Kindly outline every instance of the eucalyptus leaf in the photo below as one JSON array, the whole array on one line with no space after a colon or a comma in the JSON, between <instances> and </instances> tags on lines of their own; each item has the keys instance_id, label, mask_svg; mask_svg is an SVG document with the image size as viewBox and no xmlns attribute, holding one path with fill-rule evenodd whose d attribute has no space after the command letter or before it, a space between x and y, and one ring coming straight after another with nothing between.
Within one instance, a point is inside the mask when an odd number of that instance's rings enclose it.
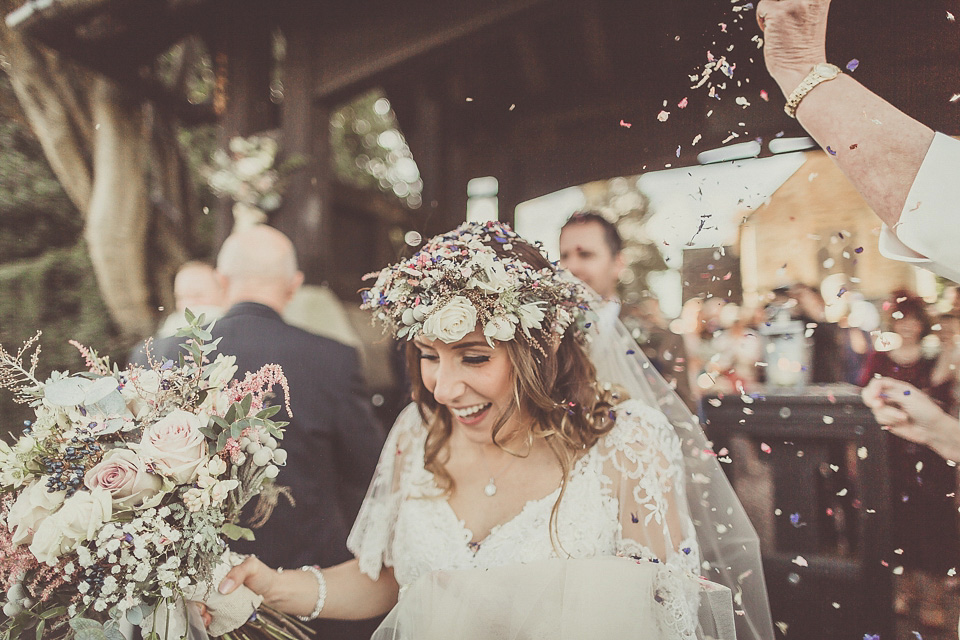
<instances>
[{"instance_id":1,"label":"eucalyptus leaf","mask_svg":"<svg viewBox=\"0 0 960 640\"><path fill-rule=\"evenodd\" d=\"M223 450L230 435L228 431L224 431L220 433L217 442L217 453Z\"/></svg>"},{"instance_id":2,"label":"eucalyptus leaf","mask_svg":"<svg viewBox=\"0 0 960 640\"><path fill-rule=\"evenodd\" d=\"M281 407L280 405L274 405L266 407L256 414L257 418L265 419L269 419L275 415L280 411Z\"/></svg>"},{"instance_id":3,"label":"eucalyptus leaf","mask_svg":"<svg viewBox=\"0 0 960 640\"><path fill-rule=\"evenodd\" d=\"M97 379L87 386L84 399L83 404L88 405L95 405L112 393L116 393L119 385L118 381L111 376L105 376Z\"/></svg>"},{"instance_id":4,"label":"eucalyptus leaf","mask_svg":"<svg viewBox=\"0 0 960 640\"><path fill-rule=\"evenodd\" d=\"M80 631L94 629L100 629L102 632L102 626L99 622L89 619L81 617L76 617L71 619L69 623L70 627L76 631Z\"/></svg>"},{"instance_id":5,"label":"eucalyptus leaf","mask_svg":"<svg viewBox=\"0 0 960 640\"><path fill-rule=\"evenodd\" d=\"M138 626L143 621L144 617L143 612L139 606L129 609L126 613L126 619L131 625Z\"/></svg>"},{"instance_id":6,"label":"eucalyptus leaf","mask_svg":"<svg viewBox=\"0 0 960 640\"><path fill-rule=\"evenodd\" d=\"M255 539L253 531L249 529L230 523L225 523L221 529L222 533L231 540L237 540L241 539L251 541Z\"/></svg>"},{"instance_id":7,"label":"eucalyptus leaf","mask_svg":"<svg viewBox=\"0 0 960 640\"><path fill-rule=\"evenodd\" d=\"M79 405L84 403L85 393L86 388L91 384L88 380L73 377L63 379L49 383L44 386L44 397L47 402L55 406L60 406L67 407Z\"/></svg>"},{"instance_id":8,"label":"eucalyptus leaf","mask_svg":"<svg viewBox=\"0 0 960 640\"><path fill-rule=\"evenodd\" d=\"M41 620L36 629L36 640L43 640L43 633L45 629L46 625L46 620Z\"/></svg>"},{"instance_id":9,"label":"eucalyptus leaf","mask_svg":"<svg viewBox=\"0 0 960 640\"><path fill-rule=\"evenodd\" d=\"M249 414L252 404L253 398L252 394L248 394L241 400L241 412L240 417L245 417Z\"/></svg>"},{"instance_id":10,"label":"eucalyptus leaf","mask_svg":"<svg viewBox=\"0 0 960 640\"><path fill-rule=\"evenodd\" d=\"M68 611L66 607L60 606L44 611L39 614L39 617L44 620L50 619L64 614Z\"/></svg>"}]
</instances>

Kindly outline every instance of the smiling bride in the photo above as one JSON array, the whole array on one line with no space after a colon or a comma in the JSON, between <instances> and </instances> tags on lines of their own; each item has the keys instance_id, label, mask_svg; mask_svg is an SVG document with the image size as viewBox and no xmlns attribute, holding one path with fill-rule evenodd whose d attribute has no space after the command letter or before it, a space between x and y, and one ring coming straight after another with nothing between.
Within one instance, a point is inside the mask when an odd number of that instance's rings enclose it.
<instances>
[{"instance_id":1,"label":"smiling bride","mask_svg":"<svg viewBox=\"0 0 960 640\"><path fill-rule=\"evenodd\" d=\"M696 422L643 357L623 327L597 332L589 292L501 222L469 223L429 241L415 256L381 271L362 304L395 336L406 339L413 400L393 427L348 545L356 559L330 568L271 569L252 556L231 571L219 588L227 593L243 582L277 609L307 618L363 619L389 613L374 638L734 638L773 638L756 537Z\"/></svg>"}]
</instances>

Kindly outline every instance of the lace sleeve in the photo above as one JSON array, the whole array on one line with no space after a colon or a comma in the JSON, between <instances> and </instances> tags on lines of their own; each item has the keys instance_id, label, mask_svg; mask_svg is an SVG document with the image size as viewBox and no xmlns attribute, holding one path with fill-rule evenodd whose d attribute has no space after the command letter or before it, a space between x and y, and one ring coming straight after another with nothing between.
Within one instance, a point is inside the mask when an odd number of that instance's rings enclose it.
<instances>
[{"instance_id":1,"label":"lace sleeve","mask_svg":"<svg viewBox=\"0 0 960 640\"><path fill-rule=\"evenodd\" d=\"M347 539L347 547L358 560L360 570L374 580L378 579L382 566L393 566L392 541L398 511L403 498L403 474L407 469L416 450L415 444L424 431L421 417L415 404L411 403L401 412L388 436L373 478L356 520Z\"/></svg>"},{"instance_id":2,"label":"lace sleeve","mask_svg":"<svg viewBox=\"0 0 960 640\"><path fill-rule=\"evenodd\" d=\"M686 502L684 482L684 465L680 439L663 413L638 401L628 401L616 407L617 423L613 430L605 436L601 444L605 462L605 475L610 479L612 492L619 499L620 519L620 534L618 538L618 552L623 555L661 562L697 574L699 570L699 554L695 531Z\"/></svg>"}]
</instances>

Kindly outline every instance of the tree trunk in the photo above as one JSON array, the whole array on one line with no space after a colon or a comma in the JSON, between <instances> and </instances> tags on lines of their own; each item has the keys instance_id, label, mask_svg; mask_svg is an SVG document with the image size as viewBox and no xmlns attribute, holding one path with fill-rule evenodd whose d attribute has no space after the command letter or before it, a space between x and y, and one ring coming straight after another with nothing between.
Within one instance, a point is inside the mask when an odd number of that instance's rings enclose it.
<instances>
[{"instance_id":1,"label":"tree trunk","mask_svg":"<svg viewBox=\"0 0 960 640\"><path fill-rule=\"evenodd\" d=\"M190 255L185 237L189 239L197 199L176 140L176 126L166 114L126 92L113 81L78 67L20 36L0 21L0 48L9 63L6 68L18 98L56 176L85 219L84 235L102 296L112 319L123 334L131 340L145 337L153 331L158 316L154 308L172 303L172 272Z\"/></svg>"},{"instance_id":2,"label":"tree trunk","mask_svg":"<svg viewBox=\"0 0 960 640\"><path fill-rule=\"evenodd\" d=\"M124 332L136 336L148 335L154 328L146 268L145 251L150 214L147 183L148 141L145 137L142 105L129 100L115 84L103 78L97 78L89 95L96 131L93 150L94 182L86 219L85 236L102 294L112 316Z\"/></svg>"}]
</instances>

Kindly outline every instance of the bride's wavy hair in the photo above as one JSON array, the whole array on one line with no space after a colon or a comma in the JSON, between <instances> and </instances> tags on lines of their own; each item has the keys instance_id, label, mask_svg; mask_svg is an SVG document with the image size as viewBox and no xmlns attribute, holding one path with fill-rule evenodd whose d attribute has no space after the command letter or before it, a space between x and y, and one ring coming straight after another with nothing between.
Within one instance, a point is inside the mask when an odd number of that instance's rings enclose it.
<instances>
[{"instance_id":1,"label":"bride's wavy hair","mask_svg":"<svg viewBox=\"0 0 960 640\"><path fill-rule=\"evenodd\" d=\"M514 403L496 418L491 440L503 450L519 457L528 455L535 439L542 439L549 445L560 465L563 473L560 493L551 513L551 538L556 546L556 518L571 469L578 458L614 426L613 406L624 399L623 394L602 386L597 382L597 372L586 351L584 339L576 326L570 326L558 342L552 332L530 329L530 338L518 330L513 340L500 342L498 346L507 350L512 366ZM411 341L405 350L412 387L412 396L428 429L425 445L424 464L448 496L455 483L443 465L448 459L447 446L452 433L452 416L446 407L438 403L422 382L419 350ZM500 244L490 244L497 252L519 258L535 269L555 268L538 250L525 242L514 240L509 251ZM510 448L499 437L504 426L518 411L527 423L525 449ZM550 345L545 352L540 345Z\"/></svg>"}]
</instances>

